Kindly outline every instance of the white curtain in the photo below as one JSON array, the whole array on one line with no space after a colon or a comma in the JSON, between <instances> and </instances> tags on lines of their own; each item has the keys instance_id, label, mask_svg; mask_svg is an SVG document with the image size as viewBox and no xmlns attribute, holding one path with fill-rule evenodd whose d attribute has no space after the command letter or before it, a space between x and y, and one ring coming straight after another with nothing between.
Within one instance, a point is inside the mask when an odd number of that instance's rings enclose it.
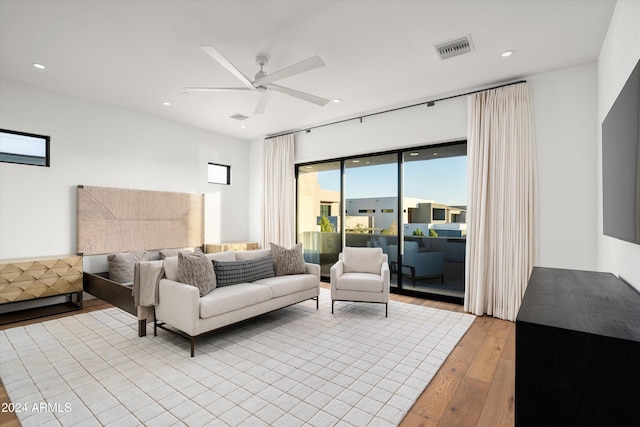
<instances>
[{"instance_id":1,"label":"white curtain","mask_svg":"<svg viewBox=\"0 0 640 427\"><path fill-rule=\"evenodd\" d=\"M529 87L525 82L469 95L468 100L468 199L465 295L465 310L478 315L488 314L502 319L515 320L533 267L537 260L537 213L536 166L533 121Z\"/></svg>"},{"instance_id":2,"label":"white curtain","mask_svg":"<svg viewBox=\"0 0 640 427\"><path fill-rule=\"evenodd\" d=\"M289 248L295 244L295 191L294 160L294 136L290 134L264 140L264 169L262 213L262 225L261 248L268 248L271 242Z\"/></svg>"}]
</instances>

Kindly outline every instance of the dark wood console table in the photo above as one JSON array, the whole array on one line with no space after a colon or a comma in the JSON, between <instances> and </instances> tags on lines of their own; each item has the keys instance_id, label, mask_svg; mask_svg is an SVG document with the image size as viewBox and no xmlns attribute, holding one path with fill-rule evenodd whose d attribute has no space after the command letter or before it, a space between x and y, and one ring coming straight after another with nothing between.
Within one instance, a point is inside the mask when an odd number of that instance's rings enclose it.
<instances>
[{"instance_id":1,"label":"dark wood console table","mask_svg":"<svg viewBox=\"0 0 640 427\"><path fill-rule=\"evenodd\" d=\"M640 405L640 293L622 280L609 273L590 272L535 267L532 273L516 321L515 426L625 426L638 425Z\"/></svg>"}]
</instances>

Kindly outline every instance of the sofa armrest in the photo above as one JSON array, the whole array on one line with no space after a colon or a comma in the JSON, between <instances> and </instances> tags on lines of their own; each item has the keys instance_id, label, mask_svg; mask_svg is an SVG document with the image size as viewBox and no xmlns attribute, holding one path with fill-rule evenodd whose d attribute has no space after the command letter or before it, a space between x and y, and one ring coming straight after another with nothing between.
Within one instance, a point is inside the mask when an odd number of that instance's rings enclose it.
<instances>
[{"instance_id":1,"label":"sofa armrest","mask_svg":"<svg viewBox=\"0 0 640 427\"><path fill-rule=\"evenodd\" d=\"M319 264L307 263L305 263L306 267L306 270L308 274L312 274L316 276L318 280L318 282L320 281L320 277L321 269Z\"/></svg>"},{"instance_id":2,"label":"sofa armrest","mask_svg":"<svg viewBox=\"0 0 640 427\"><path fill-rule=\"evenodd\" d=\"M340 278L344 273L344 263L342 260L338 260L336 263L334 263L330 270L330 280L332 284L336 283L338 278Z\"/></svg>"},{"instance_id":3,"label":"sofa armrest","mask_svg":"<svg viewBox=\"0 0 640 427\"><path fill-rule=\"evenodd\" d=\"M159 302L156 308L156 320L164 322L190 335L194 336L199 334L199 291L197 287L163 278L159 283Z\"/></svg>"},{"instance_id":4,"label":"sofa armrest","mask_svg":"<svg viewBox=\"0 0 640 427\"><path fill-rule=\"evenodd\" d=\"M389 265L387 262L383 262L381 266L381 274L383 282L383 283L387 285L387 289L390 282L390 270Z\"/></svg>"}]
</instances>

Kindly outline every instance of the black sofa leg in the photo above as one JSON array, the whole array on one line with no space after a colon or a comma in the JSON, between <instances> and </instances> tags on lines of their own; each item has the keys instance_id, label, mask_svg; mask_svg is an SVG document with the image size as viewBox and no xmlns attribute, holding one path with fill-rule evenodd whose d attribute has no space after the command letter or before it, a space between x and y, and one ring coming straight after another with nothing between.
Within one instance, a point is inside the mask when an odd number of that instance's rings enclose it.
<instances>
[{"instance_id":1,"label":"black sofa leg","mask_svg":"<svg viewBox=\"0 0 640 427\"><path fill-rule=\"evenodd\" d=\"M147 320L145 319L139 319L138 324L138 336L141 337L146 336L146 326Z\"/></svg>"},{"instance_id":2,"label":"black sofa leg","mask_svg":"<svg viewBox=\"0 0 640 427\"><path fill-rule=\"evenodd\" d=\"M194 357L195 347L195 336L191 336L190 338L191 344L191 357Z\"/></svg>"},{"instance_id":3,"label":"black sofa leg","mask_svg":"<svg viewBox=\"0 0 640 427\"><path fill-rule=\"evenodd\" d=\"M388 303L385 303L385 317L388 317Z\"/></svg>"}]
</instances>

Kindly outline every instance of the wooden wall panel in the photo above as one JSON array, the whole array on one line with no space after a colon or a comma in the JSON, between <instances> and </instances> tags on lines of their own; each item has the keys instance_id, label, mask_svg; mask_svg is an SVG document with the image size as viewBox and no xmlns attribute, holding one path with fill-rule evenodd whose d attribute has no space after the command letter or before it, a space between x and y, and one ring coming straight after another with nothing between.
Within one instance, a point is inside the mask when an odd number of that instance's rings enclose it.
<instances>
[{"instance_id":1,"label":"wooden wall panel","mask_svg":"<svg viewBox=\"0 0 640 427\"><path fill-rule=\"evenodd\" d=\"M85 255L92 255L141 250L156 250L168 248L177 248L202 246L204 239L204 194L167 192L84 186L78 186L77 193L77 253Z\"/></svg>"}]
</instances>

